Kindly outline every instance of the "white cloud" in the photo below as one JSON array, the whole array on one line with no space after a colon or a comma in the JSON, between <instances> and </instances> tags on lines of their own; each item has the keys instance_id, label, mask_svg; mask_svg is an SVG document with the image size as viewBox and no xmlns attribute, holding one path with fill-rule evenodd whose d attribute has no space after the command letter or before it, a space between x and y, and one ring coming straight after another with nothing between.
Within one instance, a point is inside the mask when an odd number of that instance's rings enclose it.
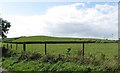
<instances>
[{"instance_id":1,"label":"white cloud","mask_svg":"<svg viewBox=\"0 0 120 73\"><path fill-rule=\"evenodd\" d=\"M72 6L81 6L79 5L84 6L86 5L83 3L76 3L71 5Z\"/></svg>"},{"instance_id":2,"label":"white cloud","mask_svg":"<svg viewBox=\"0 0 120 73\"><path fill-rule=\"evenodd\" d=\"M117 38L118 28L117 30L118 26L117 20L118 22L117 4L116 6L105 4L99 5L101 4L96 4L96 6L92 8L85 8L85 4L83 3L75 3L75 4L59 6L54 6L56 7L49 8L45 14L46 15L30 16L14 16L10 17L9 21L10 21L12 26L10 30L8 35L9 37L22 36L39 35L46 35L61 36L65 36L90 37L99 37L103 38L104 37L111 38L112 34L114 34L114 38ZM76 8L79 7L79 9Z\"/></svg>"}]
</instances>

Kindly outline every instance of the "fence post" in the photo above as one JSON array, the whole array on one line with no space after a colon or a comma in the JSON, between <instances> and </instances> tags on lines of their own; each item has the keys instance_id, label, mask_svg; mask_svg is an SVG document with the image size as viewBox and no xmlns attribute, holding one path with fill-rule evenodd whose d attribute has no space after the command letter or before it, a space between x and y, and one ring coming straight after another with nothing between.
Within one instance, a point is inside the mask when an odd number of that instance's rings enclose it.
<instances>
[{"instance_id":1,"label":"fence post","mask_svg":"<svg viewBox=\"0 0 120 73\"><path fill-rule=\"evenodd\" d=\"M45 45L45 56L47 52L46 47L46 42Z\"/></svg>"},{"instance_id":2,"label":"fence post","mask_svg":"<svg viewBox=\"0 0 120 73\"><path fill-rule=\"evenodd\" d=\"M8 46L8 42L7 45L7 50L9 47Z\"/></svg>"},{"instance_id":3,"label":"fence post","mask_svg":"<svg viewBox=\"0 0 120 73\"><path fill-rule=\"evenodd\" d=\"M16 51L18 47L18 46L17 42L16 45Z\"/></svg>"},{"instance_id":4,"label":"fence post","mask_svg":"<svg viewBox=\"0 0 120 73\"><path fill-rule=\"evenodd\" d=\"M82 53L83 51L82 63L84 63L84 42L83 45L83 50Z\"/></svg>"},{"instance_id":5,"label":"fence post","mask_svg":"<svg viewBox=\"0 0 120 73\"><path fill-rule=\"evenodd\" d=\"M84 56L84 42L83 44L83 58Z\"/></svg>"},{"instance_id":6,"label":"fence post","mask_svg":"<svg viewBox=\"0 0 120 73\"><path fill-rule=\"evenodd\" d=\"M23 51L26 51L26 43L24 41L23 46Z\"/></svg>"},{"instance_id":7,"label":"fence post","mask_svg":"<svg viewBox=\"0 0 120 73\"><path fill-rule=\"evenodd\" d=\"M11 50L12 48L12 42L11 44Z\"/></svg>"}]
</instances>

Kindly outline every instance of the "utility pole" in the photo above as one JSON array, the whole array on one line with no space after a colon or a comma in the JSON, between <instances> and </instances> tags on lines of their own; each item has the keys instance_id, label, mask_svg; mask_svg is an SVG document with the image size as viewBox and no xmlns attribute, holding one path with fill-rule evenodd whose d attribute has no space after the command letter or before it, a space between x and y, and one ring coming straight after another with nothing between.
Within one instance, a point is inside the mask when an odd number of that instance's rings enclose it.
<instances>
[{"instance_id":1,"label":"utility pole","mask_svg":"<svg viewBox=\"0 0 120 73\"><path fill-rule=\"evenodd\" d=\"M112 41L113 39L113 33L112 35Z\"/></svg>"}]
</instances>

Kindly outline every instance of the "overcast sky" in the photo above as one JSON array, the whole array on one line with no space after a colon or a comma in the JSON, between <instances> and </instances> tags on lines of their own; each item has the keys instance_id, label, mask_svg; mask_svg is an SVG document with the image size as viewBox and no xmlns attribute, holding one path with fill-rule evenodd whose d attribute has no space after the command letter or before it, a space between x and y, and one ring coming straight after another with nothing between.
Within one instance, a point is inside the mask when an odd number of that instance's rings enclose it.
<instances>
[{"instance_id":1,"label":"overcast sky","mask_svg":"<svg viewBox=\"0 0 120 73\"><path fill-rule=\"evenodd\" d=\"M102 38L117 39L118 37L118 3L116 2L9 2L7 3L2 3L2 5L0 9L2 12L1 11L1 16L2 18L11 22L11 27L8 34L8 37L30 36L39 35L55 36L72 37L76 37L95 38Z\"/></svg>"}]
</instances>

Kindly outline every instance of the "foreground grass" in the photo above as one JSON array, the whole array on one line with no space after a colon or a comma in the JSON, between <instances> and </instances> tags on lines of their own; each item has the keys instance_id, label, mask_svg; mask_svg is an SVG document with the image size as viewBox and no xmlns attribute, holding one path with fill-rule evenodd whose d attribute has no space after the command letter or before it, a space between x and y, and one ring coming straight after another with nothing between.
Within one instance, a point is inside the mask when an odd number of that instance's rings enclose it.
<instances>
[{"instance_id":1,"label":"foreground grass","mask_svg":"<svg viewBox=\"0 0 120 73\"><path fill-rule=\"evenodd\" d=\"M67 55L52 55L46 54L48 55L43 55L39 53L35 52L30 53L30 52L17 53L13 51L8 50L7 52L4 52L2 60L2 64L3 68L7 69L6 70L18 73L18 71L25 71L29 72L33 71L48 72L52 72L67 71L71 72L72 71L77 71L87 73L92 72L103 71L116 72L118 69L118 60L117 62L118 57L115 57L115 58L111 60L107 58L106 58L104 54L101 54L101 56L99 58L94 55L89 55L84 57L84 59L80 56L76 57L72 57Z\"/></svg>"},{"instance_id":2,"label":"foreground grass","mask_svg":"<svg viewBox=\"0 0 120 73\"><path fill-rule=\"evenodd\" d=\"M10 58L4 58L7 60L3 61L3 67L7 69L9 71L49 71L47 72L54 71L85 71L98 70L96 69L100 67L95 66L97 67L93 66L87 65L89 66L82 65L79 63L65 62L58 61L57 63L52 64L43 62L39 60L32 61L26 62L21 61L21 62L14 64L13 64L15 60L16 59Z\"/></svg>"},{"instance_id":3,"label":"foreground grass","mask_svg":"<svg viewBox=\"0 0 120 73\"><path fill-rule=\"evenodd\" d=\"M18 73L20 71L26 71L30 73L30 72L32 73L32 71L40 71L41 73L44 72L52 72L67 71L71 72L74 71L86 73L99 72L106 71L110 72L114 72L119 73L115 71L118 71L116 70L118 66L113 62L111 62L111 65L109 61L108 63L110 64L104 63L103 64L105 65L100 64L102 65L99 65L95 66L90 64L87 65L81 64L78 62L74 63L76 62L65 62L59 61L55 63L52 64L48 62L44 62L38 59L39 60L29 61L21 61L17 63L13 63L17 60L16 59L11 57L9 58L4 58L3 65L2 65L6 70L11 72L12 71L14 73Z\"/></svg>"}]
</instances>

